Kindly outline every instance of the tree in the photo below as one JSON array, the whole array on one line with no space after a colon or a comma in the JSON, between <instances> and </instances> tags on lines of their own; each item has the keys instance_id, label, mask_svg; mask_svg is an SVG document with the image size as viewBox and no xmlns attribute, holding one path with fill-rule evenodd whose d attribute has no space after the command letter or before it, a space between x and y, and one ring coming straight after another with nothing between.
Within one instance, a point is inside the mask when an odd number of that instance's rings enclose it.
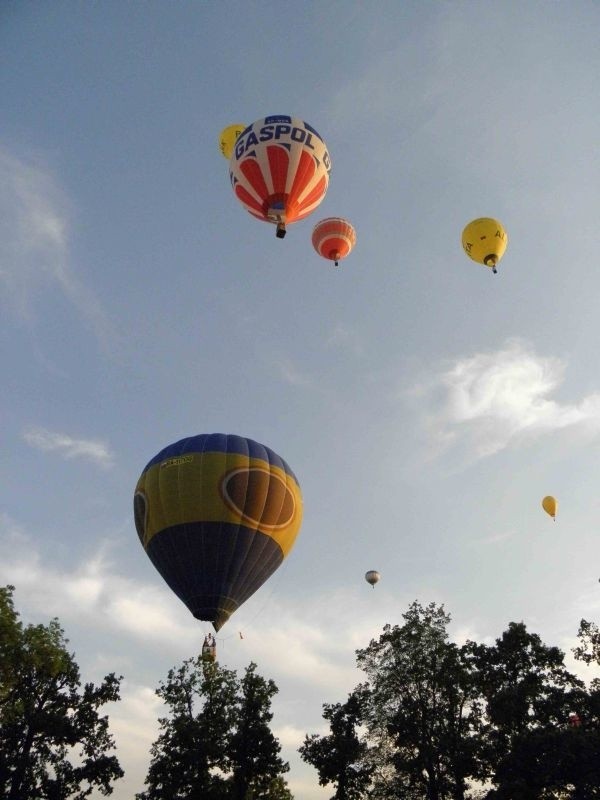
<instances>
[{"instance_id":1,"label":"tree","mask_svg":"<svg viewBox=\"0 0 600 800\"><path fill-rule=\"evenodd\" d=\"M255 664L250 664L241 683L235 673L215 663L208 663L199 656L185 661L181 667L170 670L166 681L159 686L157 693L168 707L169 715L159 720L162 731L151 751L152 758L146 781L147 790L137 795L137 800L261 800L292 800L281 775L290 768L279 757L280 746L269 727L272 716L270 709L271 698L278 691L273 681L267 681L257 674Z\"/></svg>"},{"instance_id":2,"label":"tree","mask_svg":"<svg viewBox=\"0 0 600 800\"><path fill-rule=\"evenodd\" d=\"M564 655L559 648L545 645L537 634L529 633L523 623L513 622L493 646L474 645L474 658L478 665L480 687L486 701L486 735L491 778L495 787L486 797L501 800L529 800L533 798L556 797L590 798L599 796L594 788L600 786L600 755L598 734L591 711L591 698L582 682L564 667ZM569 722L569 713L577 709L586 719L585 728L573 728Z\"/></svg>"},{"instance_id":3,"label":"tree","mask_svg":"<svg viewBox=\"0 0 600 800\"><path fill-rule=\"evenodd\" d=\"M241 695L238 702L235 729L230 741L230 759L232 771L232 800L253 800L257 798L270 797L269 792L277 788L272 782L289 770L289 765L280 759L279 754L281 747L269 727L273 715L271 711L271 699L278 690L273 680L266 680L256 673L256 664L252 663L246 668L245 674L241 681Z\"/></svg>"},{"instance_id":4,"label":"tree","mask_svg":"<svg viewBox=\"0 0 600 800\"><path fill-rule=\"evenodd\" d=\"M600 664L600 630L596 623L587 621L581 618L579 629L577 634L580 641L580 645L572 650L576 659L583 661L588 665L592 663Z\"/></svg>"},{"instance_id":5,"label":"tree","mask_svg":"<svg viewBox=\"0 0 600 800\"><path fill-rule=\"evenodd\" d=\"M481 705L472 665L467 653L448 641L447 626L451 620L442 607L432 603L425 608L415 601L403 616L405 623L401 626L385 626L380 640L371 642L368 648L357 651L357 664L367 673L368 681L363 688L367 700L364 715L370 741L380 745L371 752L388 752L393 772L388 771L381 786L375 781L374 792L389 798L426 798L430 800L461 799L468 797L467 782L483 777L481 759Z\"/></svg>"},{"instance_id":6,"label":"tree","mask_svg":"<svg viewBox=\"0 0 600 800\"><path fill-rule=\"evenodd\" d=\"M137 796L138 800L219 800L226 797L226 781L224 775L229 769L228 746L234 718L236 697L236 680L234 672L206 662L199 656L183 662L182 667L170 669L166 681L161 683L156 692L169 709L169 716L158 720L162 732L151 748L152 758L145 784L149 787Z\"/></svg>"},{"instance_id":7,"label":"tree","mask_svg":"<svg viewBox=\"0 0 600 800\"><path fill-rule=\"evenodd\" d=\"M123 776L117 757L108 753L115 746L108 730L108 717L99 717L98 708L105 704L119 700L120 679L109 673L98 687L88 682L80 692L81 685L79 668L66 648L67 641L56 618L47 625L23 625L14 607L13 598L14 586L0 587L0 796L6 800L80 800L90 795L95 787L104 795L112 793L111 782Z\"/></svg>"},{"instance_id":8,"label":"tree","mask_svg":"<svg viewBox=\"0 0 600 800\"><path fill-rule=\"evenodd\" d=\"M331 725L329 736L307 736L301 749L302 757L318 769L320 782L337 784L334 800L393 800L475 800L589 800L600 797L600 680L593 680L589 689L565 668L562 650L545 645L538 635L528 632L524 624L512 622L492 647L470 641L459 647L448 640L447 628L450 618L442 608L432 603L425 608L416 602L409 607L402 626L385 625L382 635L357 653L357 661L368 679L352 693L358 705L326 705L324 715ZM599 660L600 634L596 625L582 621L577 656L588 663ZM345 778L359 773L367 779L362 785Z\"/></svg>"},{"instance_id":9,"label":"tree","mask_svg":"<svg viewBox=\"0 0 600 800\"><path fill-rule=\"evenodd\" d=\"M331 733L327 736L307 735L299 751L303 759L318 770L320 785L334 784L337 789L331 800L358 800L363 797L370 783L373 769L367 762L367 745L361 738L357 731L361 721L361 695L356 692L349 695L348 700L343 704L324 704L323 716L329 723Z\"/></svg>"}]
</instances>

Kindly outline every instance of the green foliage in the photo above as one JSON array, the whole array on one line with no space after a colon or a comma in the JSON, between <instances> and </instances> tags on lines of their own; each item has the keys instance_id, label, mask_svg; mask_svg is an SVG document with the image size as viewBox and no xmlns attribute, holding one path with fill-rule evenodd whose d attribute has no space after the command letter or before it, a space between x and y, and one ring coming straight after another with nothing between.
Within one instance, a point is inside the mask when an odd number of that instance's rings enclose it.
<instances>
[{"instance_id":1,"label":"green foliage","mask_svg":"<svg viewBox=\"0 0 600 800\"><path fill-rule=\"evenodd\" d=\"M273 681L267 681L256 673L256 665L251 663L240 682L234 672L221 667L216 663L207 663L199 656L185 661L181 667L169 671L166 682L161 683L157 693L168 707L169 715L160 720L161 733L151 750L152 759L146 781L147 790L137 795L138 800L254 800L293 800L281 776L290 767L279 758L280 746L269 727L272 717L271 700L277 689Z\"/></svg>"},{"instance_id":2,"label":"green foliage","mask_svg":"<svg viewBox=\"0 0 600 800\"><path fill-rule=\"evenodd\" d=\"M590 798L598 796L596 787L600 786L600 724L597 689L586 690L585 684L564 667L564 655L558 648L545 646L536 634L530 634L523 623L511 623L493 648L478 646L482 691L486 695L489 724L487 735L495 790L489 794L490 798L504 798L557 797ZM581 725L575 728L569 724L569 712L577 712Z\"/></svg>"},{"instance_id":3,"label":"green foliage","mask_svg":"<svg viewBox=\"0 0 600 800\"><path fill-rule=\"evenodd\" d=\"M108 718L98 716L98 708L106 703L118 701L120 680L110 673L98 687L88 682L81 691L79 668L66 648L67 642L57 620L53 620L47 625L22 625L14 608L12 596L15 587L0 588L0 797L10 800L61 800L66 797L80 800L96 789L106 796L112 792L111 782L124 775L115 756L107 754L113 747L113 741L108 731Z\"/></svg>"},{"instance_id":4,"label":"green foliage","mask_svg":"<svg viewBox=\"0 0 600 800\"><path fill-rule=\"evenodd\" d=\"M368 679L354 691L348 704L324 705L324 717L329 723L329 736L308 735L300 749L303 758L317 769L321 785L336 785L334 800L385 799L422 800L583 800L600 797L600 682L593 680L589 689L564 667L564 655L558 648L546 646L536 634L529 633L523 623L513 623L491 647L471 641L459 647L449 641L447 630L450 619L442 607L431 604L425 608L415 602L409 607L402 626L385 626L382 635L357 653L357 661ZM600 638L596 625L582 621L578 657L587 662L598 661ZM570 720L571 712L577 712L577 721Z\"/></svg>"},{"instance_id":5,"label":"green foliage","mask_svg":"<svg viewBox=\"0 0 600 800\"><path fill-rule=\"evenodd\" d=\"M268 791L274 792L276 787L271 785L274 778L289 770L289 765L279 758L280 746L269 726L273 716L270 710L272 697L279 691L272 680L267 681L256 673L256 664L250 663L241 682L241 695L238 701L235 728L230 740L230 759L232 770L232 799L237 800L251 800L269 796Z\"/></svg>"},{"instance_id":6,"label":"green foliage","mask_svg":"<svg viewBox=\"0 0 600 800\"><path fill-rule=\"evenodd\" d=\"M329 736L319 736L315 734L306 737L299 751L305 761L315 767L319 774L319 783L324 786L330 784L336 785L335 800L358 800L370 784L372 768L367 761L367 746L360 738L357 731L361 721L361 699L358 692L350 695L345 704L324 705L323 717L329 722L331 732Z\"/></svg>"},{"instance_id":7,"label":"green foliage","mask_svg":"<svg viewBox=\"0 0 600 800\"><path fill-rule=\"evenodd\" d=\"M376 778L374 790L383 797L424 797L436 800L443 797L466 797L467 778L482 778L480 755L481 745L478 735L481 725L481 705L470 660L457 646L448 640L447 627L451 619L442 608L432 604L424 608L415 601L403 616L405 623L401 626L386 626L380 639L357 653L357 663L365 672L369 680L364 689L367 701L365 717L371 739L381 744L375 750L376 755L384 747L390 751L393 770Z\"/></svg>"},{"instance_id":8,"label":"green foliage","mask_svg":"<svg viewBox=\"0 0 600 800\"><path fill-rule=\"evenodd\" d=\"M592 663L600 664L600 630L597 624L581 619L578 634L580 645L572 650L576 659L584 661L588 666Z\"/></svg>"}]
</instances>

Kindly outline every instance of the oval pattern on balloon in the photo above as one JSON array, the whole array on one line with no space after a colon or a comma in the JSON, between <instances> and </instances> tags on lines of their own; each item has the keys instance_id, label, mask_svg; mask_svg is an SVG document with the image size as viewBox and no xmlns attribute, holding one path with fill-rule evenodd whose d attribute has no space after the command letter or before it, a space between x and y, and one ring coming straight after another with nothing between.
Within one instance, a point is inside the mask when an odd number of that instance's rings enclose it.
<instances>
[{"instance_id":1,"label":"oval pattern on balloon","mask_svg":"<svg viewBox=\"0 0 600 800\"><path fill-rule=\"evenodd\" d=\"M231 471L224 476L221 487L223 499L230 509L240 514L242 518L250 522L258 528L272 530L283 528L290 524L295 512L295 498L284 480L273 472L259 467L242 467Z\"/></svg>"}]
</instances>

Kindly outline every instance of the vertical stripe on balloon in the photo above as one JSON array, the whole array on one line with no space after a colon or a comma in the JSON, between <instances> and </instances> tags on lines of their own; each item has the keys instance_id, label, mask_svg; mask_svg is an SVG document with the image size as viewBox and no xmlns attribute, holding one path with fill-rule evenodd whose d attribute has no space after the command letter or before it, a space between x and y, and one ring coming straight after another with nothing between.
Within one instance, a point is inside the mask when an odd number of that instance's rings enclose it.
<instances>
[{"instance_id":1,"label":"vertical stripe on balloon","mask_svg":"<svg viewBox=\"0 0 600 800\"><path fill-rule=\"evenodd\" d=\"M328 188L330 161L326 146L316 130L299 119L280 116L260 119L246 128L238 139L230 161L230 175L235 195L249 213L269 222L290 223L307 216L320 204Z\"/></svg>"}]
</instances>

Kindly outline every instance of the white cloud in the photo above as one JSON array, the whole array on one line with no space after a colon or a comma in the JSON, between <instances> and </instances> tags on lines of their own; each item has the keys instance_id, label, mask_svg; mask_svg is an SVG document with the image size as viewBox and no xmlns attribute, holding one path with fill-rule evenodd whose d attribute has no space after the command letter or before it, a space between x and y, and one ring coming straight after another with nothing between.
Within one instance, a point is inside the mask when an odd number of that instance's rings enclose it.
<instances>
[{"instance_id":1,"label":"white cloud","mask_svg":"<svg viewBox=\"0 0 600 800\"><path fill-rule=\"evenodd\" d=\"M307 622L307 613L310 617L310 610L305 607L300 615L278 603L277 623L269 624L269 637L261 639L260 658L261 664L268 664L269 671L283 678L307 685L312 688L319 687L330 692L350 691L358 680L352 650L348 659L348 639L337 641L327 634L324 626L318 627L315 620ZM246 629L253 636L254 629ZM255 638L260 638L257 630Z\"/></svg>"},{"instance_id":2,"label":"white cloud","mask_svg":"<svg viewBox=\"0 0 600 800\"><path fill-rule=\"evenodd\" d=\"M476 460L490 456L510 446L518 445L548 432L569 428L584 431L588 436L600 433L600 393L594 393L573 404L562 404L550 397L563 382L566 365L561 359L539 356L521 340L511 340L500 350L465 357L440 370L412 391L413 398L418 400L435 456L451 448L464 447L466 460Z\"/></svg>"},{"instance_id":3,"label":"white cloud","mask_svg":"<svg viewBox=\"0 0 600 800\"><path fill-rule=\"evenodd\" d=\"M52 174L45 168L33 163L26 163L13 156L0 146L0 283L3 287L2 298L23 317L31 318L33 311L33 300L40 287L57 286L92 328L97 336L105 342L112 337L112 331L98 302L73 271L69 257L68 203Z\"/></svg>"},{"instance_id":4,"label":"white cloud","mask_svg":"<svg viewBox=\"0 0 600 800\"><path fill-rule=\"evenodd\" d=\"M516 531L513 529L500 531L489 536L473 540L473 544L479 545L482 544L496 544L501 542L505 542L512 538L516 535Z\"/></svg>"},{"instance_id":5,"label":"white cloud","mask_svg":"<svg viewBox=\"0 0 600 800\"><path fill-rule=\"evenodd\" d=\"M84 458L104 467L108 467L113 463L114 457L108 445L103 441L91 439L76 439L66 434L50 431L36 427L30 427L22 434L25 441L34 448L46 452L55 452L67 460Z\"/></svg>"},{"instance_id":6,"label":"white cloud","mask_svg":"<svg viewBox=\"0 0 600 800\"><path fill-rule=\"evenodd\" d=\"M111 715L111 727L118 735L127 735L128 738L137 740L141 750L147 754L158 729L158 718L164 707L162 700L156 695L155 689L124 680L121 686L121 700Z\"/></svg>"},{"instance_id":7,"label":"white cloud","mask_svg":"<svg viewBox=\"0 0 600 800\"><path fill-rule=\"evenodd\" d=\"M80 623L92 628L111 629L115 632L131 634L136 640L163 644L186 643L192 648L198 643L195 630L176 621L181 611L179 602L168 590L158 586L148 585L117 573L107 556L107 546L103 545L91 557L72 569L62 568L43 562L32 541L18 529L4 516L0 521L0 583L16 584L20 600L24 599L26 608L34 612L59 617L61 622Z\"/></svg>"},{"instance_id":8,"label":"white cloud","mask_svg":"<svg viewBox=\"0 0 600 800\"><path fill-rule=\"evenodd\" d=\"M123 797L133 797L136 792L142 791L150 760L150 749L159 734L158 718L164 713L164 705L153 688L137 684L124 680L121 685L121 700L110 707L110 731L114 736L117 746L117 755L126 775L118 783L118 794Z\"/></svg>"},{"instance_id":9,"label":"white cloud","mask_svg":"<svg viewBox=\"0 0 600 800\"><path fill-rule=\"evenodd\" d=\"M43 561L31 538L24 533L5 515L0 520L0 585L10 583L17 586L18 602L30 615L57 616L64 626L79 624L89 629L129 635L133 640L155 646L172 648L174 653L197 652L199 635L196 624L186 624L190 614L171 591L158 579L152 585L123 575L109 559L109 543L104 543L96 552L79 564L69 568ZM263 591L262 606L246 625L243 611L216 639L226 661L237 658L255 661L279 682L283 681L342 697L358 683L361 675L355 667L354 648L365 646L380 626L367 614L363 617L357 614L357 598L342 592L316 596L298 609L281 598L270 598L266 603ZM237 640L239 628L243 628L244 642L235 647L225 640Z\"/></svg>"},{"instance_id":10,"label":"white cloud","mask_svg":"<svg viewBox=\"0 0 600 800\"><path fill-rule=\"evenodd\" d=\"M303 742L307 732L290 724L274 729L274 733L277 738L283 747L287 747L291 749L297 750ZM327 731L326 726L322 725L319 733L326 733Z\"/></svg>"},{"instance_id":11,"label":"white cloud","mask_svg":"<svg viewBox=\"0 0 600 800\"><path fill-rule=\"evenodd\" d=\"M333 329L326 341L327 347L344 348L348 350L354 355L358 357L364 355L365 349L362 341L356 331L340 323L338 323Z\"/></svg>"},{"instance_id":12,"label":"white cloud","mask_svg":"<svg viewBox=\"0 0 600 800\"><path fill-rule=\"evenodd\" d=\"M386 142L397 145L399 139L415 133L422 125L432 117L442 97L443 79L440 38L435 29L428 31L428 35L437 38L437 45L428 47L428 58L422 58L424 40L412 37L393 47L383 48L362 67L363 73L350 78L332 97L333 117L340 125L347 125L354 128L358 125L372 125L372 120L377 118L380 128L394 131L394 136L385 137L380 146L385 147ZM420 91L416 93L404 77L410 73L416 60L420 65ZM374 19L369 34L374 42L381 38L380 24ZM402 132L398 131L398 107L402 108ZM370 157L377 158L375 151Z\"/></svg>"},{"instance_id":13,"label":"white cloud","mask_svg":"<svg viewBox=\"0 0 600 800\"><path fill-rule=\"evenodd\" d=\"M322 786L318 785L318 775L314 769L314 780L305 780L295 779L292 777L284 776L287 782L293 797L305 800L311 800L314 798L330 798L332 789L331 784L327 786Z\"/></svg>"},{"instance_id":14,"label":"white cloud","mask_svg":"<svg viewBox=\"0 0 600 800\"><path fill-rule=\"evenodd\" d=\"M101 663L95 663L94 671L102 675L115 669L116 662L130 678L138 670L152 674L154 661L161 662L166 656L173 664L198 651L200 631L178 599L157 579L153 586L123 575L109 559L109 546L104 544L90 557L71 568L42 559L33 540L5 515L0 517L0 584L16 584L16 608L28 620L43 622L56 615L68 634L78 625L102 648ZM326 700L339 701L359 682L361 674L354 667L354 645L364 646L378 626L373 619L356 617L356 600L346 594L315 596L299 610L281 598L271 598L246 626L240 618L217 637L219 662L239 672L250 660L257 662L260 673L272 677L293 701L276 696L274 729L282 744L282 757L293 762L296 773L289 781L304 798L322 796L315 779L301 777L309 768L301 765L296 751L307 733L322 729L320 692ZM142 789L149 762L149 749L157 734L157 719L162 713L162 704L151 687L139 683L139 674L136 682L123 681L121 703L110 704L110 728L116 739L118 756L127 776L115 786L116 797L131 796ZM306 718L306 693L311 693L315 722L307 721L305 732L298 723L299 702ZM237 624L243 627L244 641L239 641ZM143 655L136 657L140 644L144 644ZM80 632L77 653L82 657ZM158 672L155 685L166 676Z\"/></svg>"},{"instance_id":15,"label":"white cloud","mask_svg":"<svg viewBox=\"0 0 600 800\"><path fill-rule=\"evenodd\" d=\"M281 376L286 383L296 387L307 387L312 385L313 381L311 377L299 370L291 360L287 358L281 358L276 361L276 366Z\"/></svg>"}]
</instances>

